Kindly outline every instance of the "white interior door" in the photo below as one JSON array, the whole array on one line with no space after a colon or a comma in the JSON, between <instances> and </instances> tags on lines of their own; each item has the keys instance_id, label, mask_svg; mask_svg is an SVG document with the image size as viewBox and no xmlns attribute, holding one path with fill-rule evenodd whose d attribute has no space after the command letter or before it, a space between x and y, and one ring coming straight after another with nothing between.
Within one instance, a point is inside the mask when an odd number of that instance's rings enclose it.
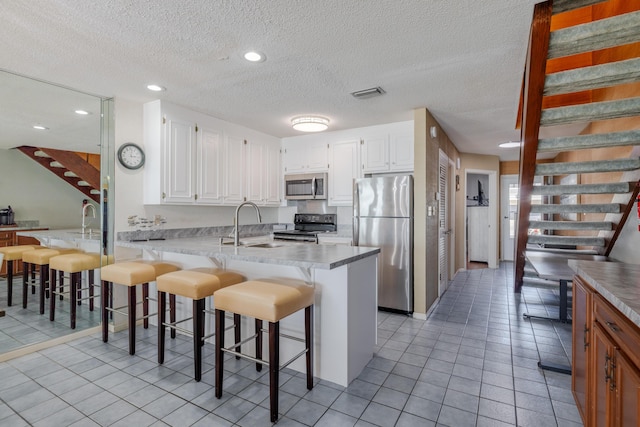
<instances>
[{"instance_id":1,"label":"white interior door","mask_svg":"<svg viewBox=\"0 0 640 427\"><path fill-rule=\"evenodd\" d=\"M503 175L501 178L501 258L506 261L514 261L517 210L519 194L518 175Z\"/></svg>"},{"instance_id":2,"label":"white interior door","mask_svg":"<svg viewBox=\"0 0 640 427\"><path fill-rule=\"evenodd\" d=\"M449 275L449 265L450 243L451 229L449 223L449 160L445 153L440 150L439 171L439 207L438 211L439 219L439 244L438 248L439 260L439 297L447 290Z\"/></svg>"}]
</instances>

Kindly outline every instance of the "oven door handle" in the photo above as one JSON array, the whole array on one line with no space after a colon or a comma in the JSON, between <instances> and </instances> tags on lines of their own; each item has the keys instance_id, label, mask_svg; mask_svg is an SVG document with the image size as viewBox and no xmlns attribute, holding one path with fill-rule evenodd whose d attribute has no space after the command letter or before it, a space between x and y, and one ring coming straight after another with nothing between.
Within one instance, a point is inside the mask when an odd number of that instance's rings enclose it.
<instances>
[{"instance_id":1,"label":"oven door handle","mask_svg":"<svg viewBox=\"0 0 640 427\"><path fill-rule=\"evenodd\" d=\"M311 194L315 200L316 197L316 192L317 188L316 183L316 177L313 177L311 183Z\"/></svg>"}]
</instances>

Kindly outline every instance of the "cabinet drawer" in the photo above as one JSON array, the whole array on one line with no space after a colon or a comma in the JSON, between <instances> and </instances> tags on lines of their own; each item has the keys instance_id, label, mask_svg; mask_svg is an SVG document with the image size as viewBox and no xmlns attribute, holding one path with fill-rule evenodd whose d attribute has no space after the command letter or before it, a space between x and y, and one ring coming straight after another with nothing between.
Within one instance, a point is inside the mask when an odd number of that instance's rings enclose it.
<instances>
[{"instance_id":1,"label":"cabinet drawer","mask_svg":"<svg viewBox=\"0 0 640 427\"><path fill-rule=\"evenodd\" d=\"M0 230L0 241L4 241L8 240L13 241L14 235L15 232L11 231L12 232L6 232L8 231L2 232Z\"/></svg>"},{"instance_id":2,"label":"cabinet drawer","mask_svg":"<svg viewBox=\"0 0 640 427\"><path fill-rule=\"evenodd\" d=\"M640 366L640 332L637 327L628 320L613 307L600 295L594 295L594 306L595 320L599 322L610 335L617 346L621 348L633 361L638 366Z\"/></svg>"}]
</instances>

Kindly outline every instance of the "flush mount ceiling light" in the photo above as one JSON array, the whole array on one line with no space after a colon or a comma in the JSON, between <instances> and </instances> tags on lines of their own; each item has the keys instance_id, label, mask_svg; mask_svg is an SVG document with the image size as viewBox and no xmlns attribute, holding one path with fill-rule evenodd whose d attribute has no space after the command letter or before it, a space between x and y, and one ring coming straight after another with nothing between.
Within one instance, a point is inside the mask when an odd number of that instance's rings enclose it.
<instances>
[{"instance_id":1,"label":"flush mount ceiling light","mask_svg":"<svg viewBox=\"0 0 640 427\"><path fill-rule=\"evenodd\" d=\"M499 144L499 147L502 148L514 148L519 147L523 144L519 141L510 141L508 142L507 142Z\"/></svg>"},{"instance_id":2,"label":"flush mount ceiling light","mask_svg":"<svg viewBox=\"0 0 640 427\"><path fill-rule=\"evenodd\" d=\"M291 119L292 127L296 130L306 132L317 132L326 130L328 128L329 120L328 118L317 116L299 116Z\"/></svg>"},{"instance_id":3,"label":"flush mount ceiling light","mask_svg":"<svg viewBox=\"0 0 640 427\"><path fill-rule=\"evenodd\" d=\"M88 111L79 109L74 111L76 112L75 113L79 115L89 115L90 113Z\"/></svg>"},{"instance_id":4,"label":"flush mount ceiling light","mask_svg":"<svg viewBox=\"0 0 640 427\"><path fill-rule=\"evenodd\" d=\"M263 62L266 60L266 56L263 54L259 52L255 51L248 51L243 55L246 60L252 62Z\"/></svg>"},{"instance_id":5,"label":"flush mount ceiling light","mask_svg":"<svg viewBox=\"0 0 640 427\"><path fill-rule=\"evenodd\" d=\"M50 128L40 125L33 125L33 129L40 130L47 130Z\"/></svg>"},{"instance_id":6,"label":"flush mount ceiling light","mask_svg":"<svg viewBox=\"0 0 640 427\"><path fill-rule=\"evenodd\" d=\"M147 89L152 91L159 92L167 90L163 87L155 84L149 84L148 86L147 84Z\"/></svg>"}]
</instances>

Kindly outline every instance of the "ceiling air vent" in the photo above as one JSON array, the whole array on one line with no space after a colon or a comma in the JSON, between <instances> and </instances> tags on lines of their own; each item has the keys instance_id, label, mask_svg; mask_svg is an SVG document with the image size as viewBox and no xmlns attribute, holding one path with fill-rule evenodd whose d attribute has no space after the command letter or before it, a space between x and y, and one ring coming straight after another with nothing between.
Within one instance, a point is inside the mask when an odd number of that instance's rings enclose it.
<instances>
[{"instance_id":1,"label":"ceiling air vent","mask_svg":"<svg viewBox=\"0 0 640 427\"><path fill-rule=\"evenodd\" d=\"M365 99L384 94L386 92L380 87L373 87L375 88L371 88L354 92L351 93L351 95L358 99Z\"/></svg>"}]
</instances>

